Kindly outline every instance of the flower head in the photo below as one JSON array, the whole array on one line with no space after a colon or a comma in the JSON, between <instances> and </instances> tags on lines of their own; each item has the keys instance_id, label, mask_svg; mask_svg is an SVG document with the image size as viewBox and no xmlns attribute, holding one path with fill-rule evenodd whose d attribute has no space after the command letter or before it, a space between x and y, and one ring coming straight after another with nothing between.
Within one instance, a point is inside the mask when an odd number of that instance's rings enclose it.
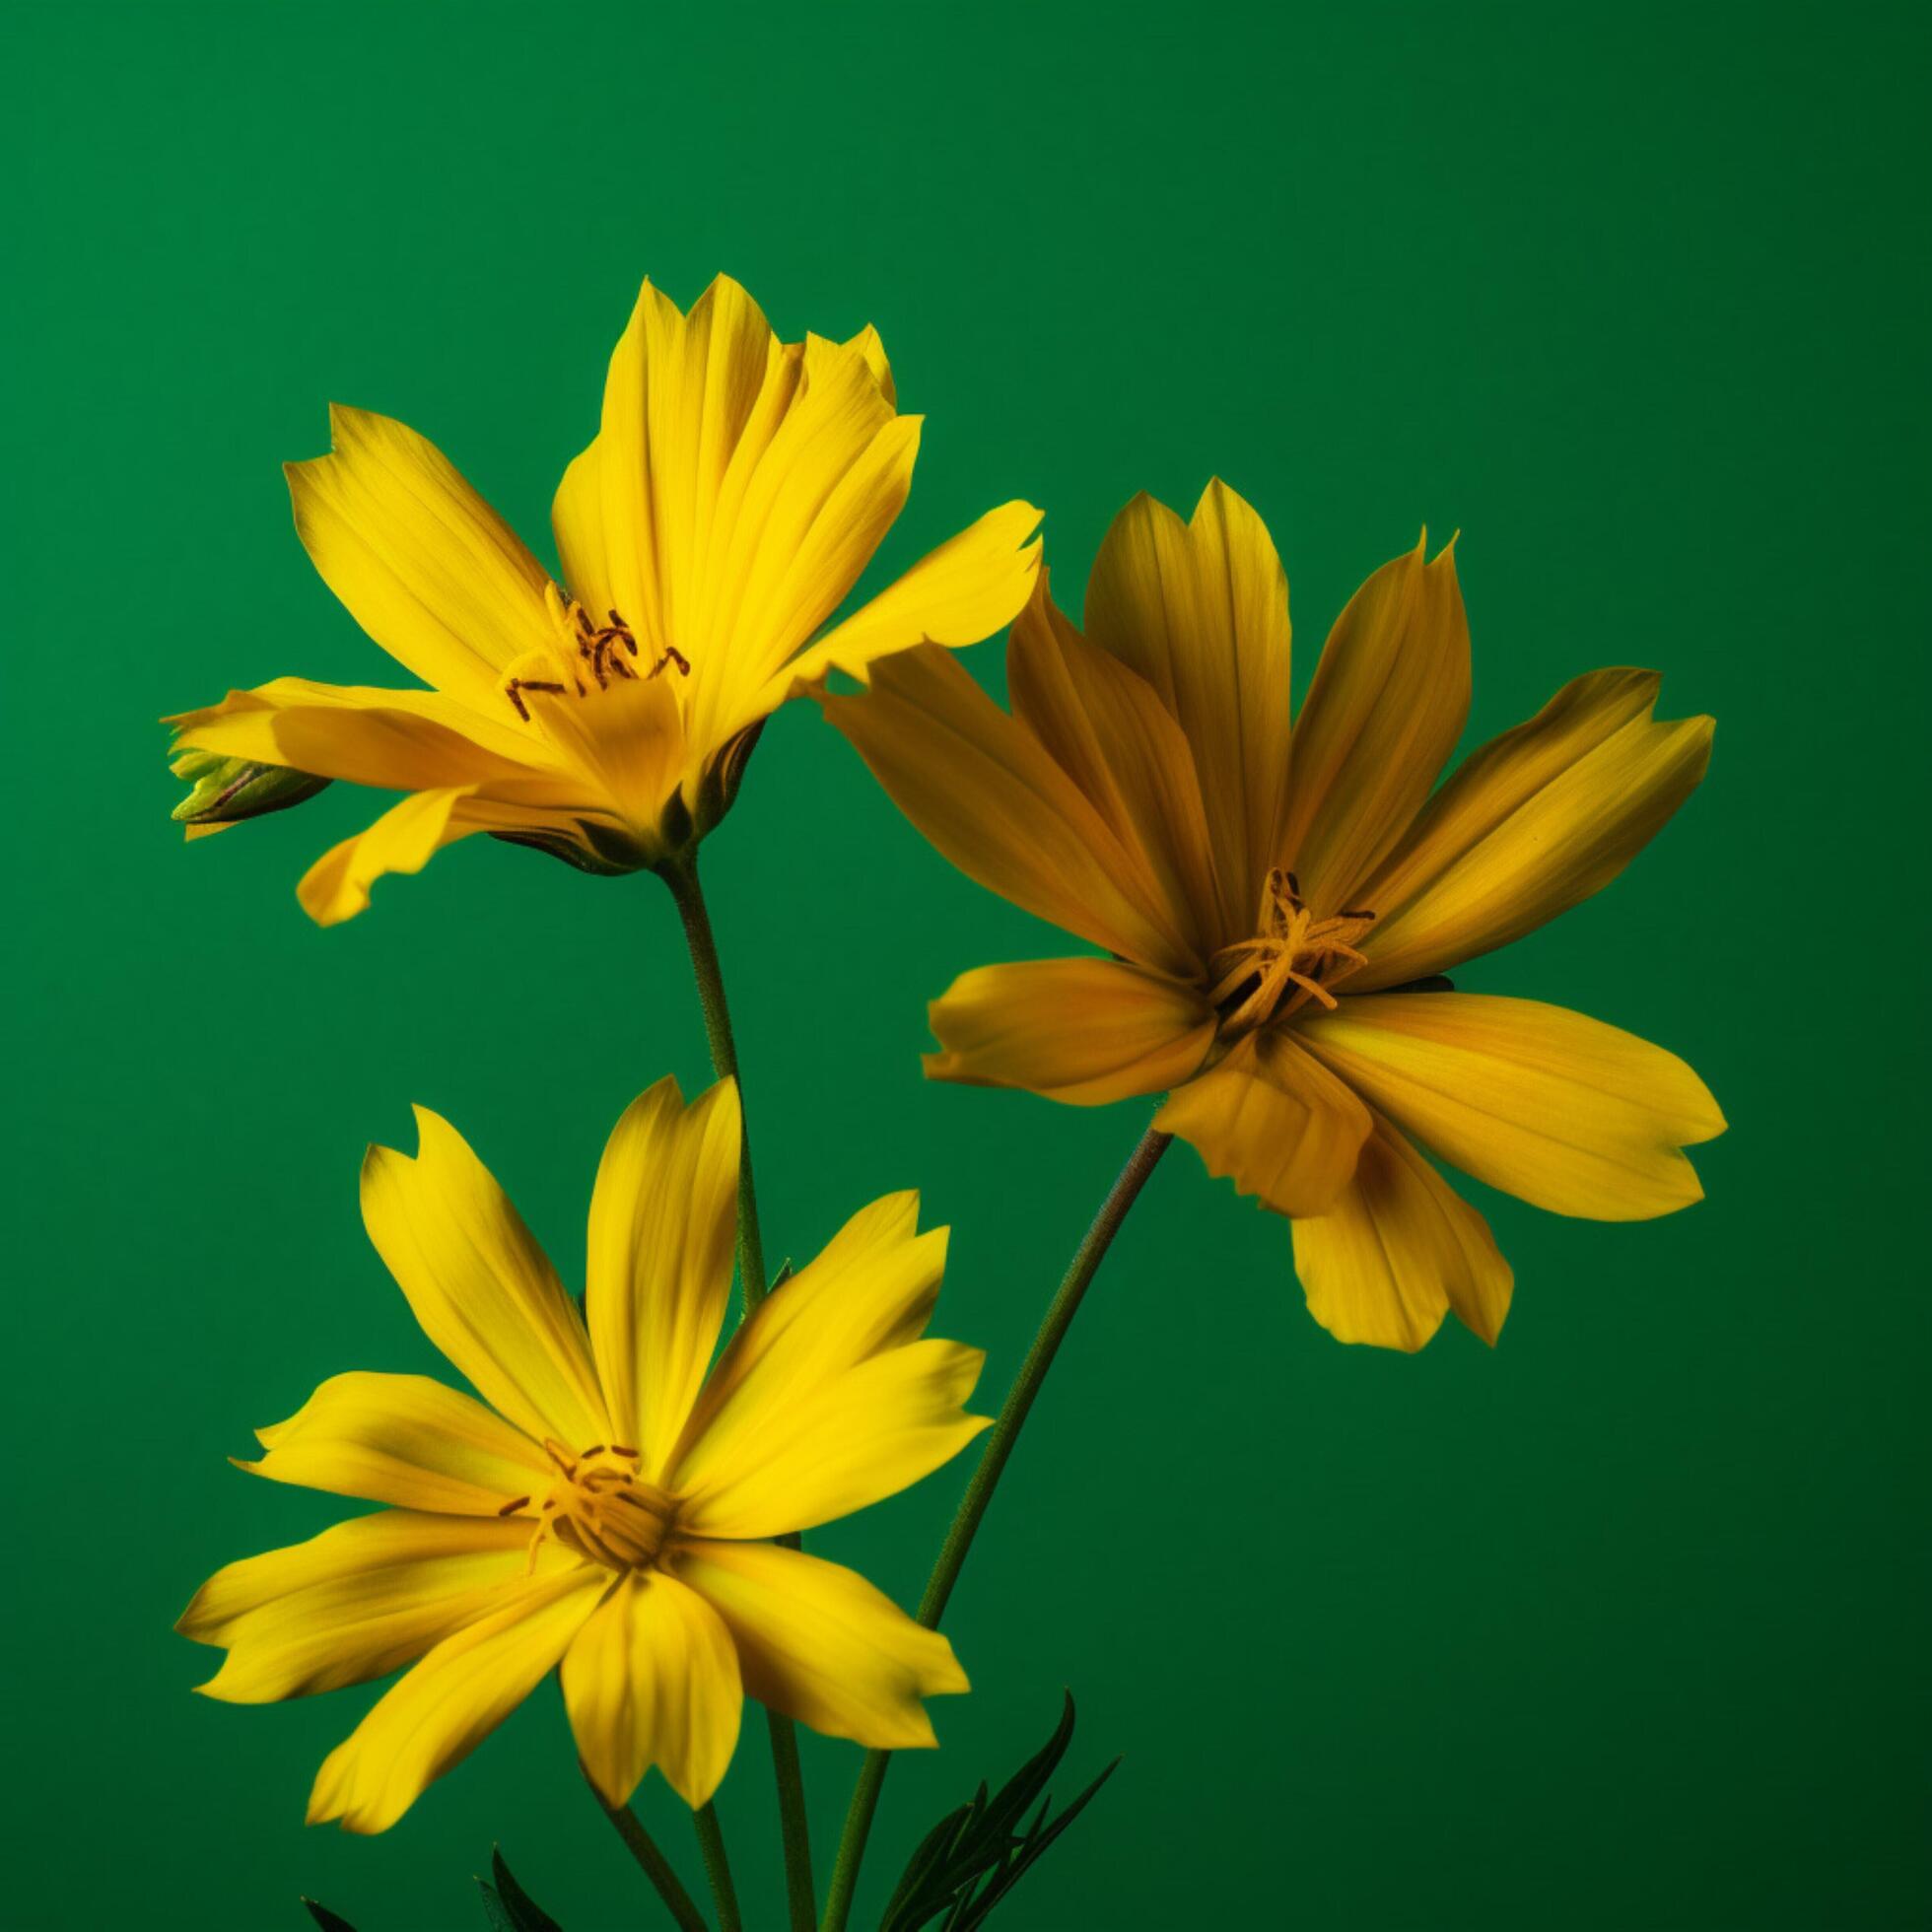
<instances>
[{"instance_id":1,"label":"flower head","mask_svg":"<svg viewBox=\"0 0 1932 1932\"><path fill-rule=\"evenodd\" d=\"M1189 522L1142 495L1116 518L1090 574L1082 635L1053 603L1044 574L1009 642L1009 715L944 655L921 651L871 668L866 691L820 702L905 812L946 857L983 884L1109 954L986 967L964 974L932 1006L932 1077L1026 1089L1077 1105L1167 1092L1155 1125L1190 1139L1211 1170L1292 1219L1296 1266L1315 1317L1342 1339L1415 1348L1449 1310L1493 1341L1513 1285L1484 1218L1445 1184L1416 1141L1484 1182L1560 1213L1623 1220L1662 1214L1700 1197L1683 1147L1719 1134L1724 1122L1702 1082L1678 1058L1558 1006L1449 991L1445 971L1530 932L1612 880L1696 786L1708 759L1711 720L1655 721L1656 674L1616 668L1574 679L1535 718L1483 747L1433 791L1468 717L1471 649L1452 550L1416 549L1376 571L1338 618L1291 731L1287 584L1267 529L1241 497L1212 482Z\"/></svg>"},{"instance_id":2,"label":"flower head","mask_svg":"<svg viewBox=\"0 0 1932 1932\"><path fill-rule=\"evenodd\" d=\"M720 276L686 314L647 282L609 367L599 434L564 474L552 512L563 582L556 582L433 444L395 420L335 406L331 454L287 466L298 531L319 573L360 624L421 685L405 689L333 686L285 677L173 719L181 747L409 794L368 829L325 855L301 881L301 901L320 924L361 912L378 876L420 869L441 847L479 831L547 851L592 872L655 867L705 835L730 806L756 732L772 710L828 675L923 643L969 645L1005 625L1023 604L1038 566L1037 511L1017 501L991 512L827 631L909 494L923 419L901 414L878 335L781 343L746 291Z\"/></svg>"},{"instance_id":3,"label":"flower head","mask_svg":"<svg viewBox=\"0 0 1932 1932\"><path fill-rule=\"evenodd\" d=\"M921 1698L968 1689L949 1646L850 1570L773 1542L896 1493L951 1457L986 1424L961 1410L980 1372L981 1352L925 1336L944 1266L945 1231L916 1232L917 1196L888 1196L854 1216L814 1261L763 1301L712 1364L729 1293L740 1127L736 1086L722 1081L688 1107L667 1078L635 1101L611 1136L592 1195L584 1317L505 1195L453 1128L420 1108L418 1155L372 1147L362 1175L365 1224L425 1331L484 1401L419 1376L350 1372L323 1383L292 1419L261 1431L255 1475L389 1505L300 1544L228 1565L202 1586L177 1627L229 1653L205 1693L237 1702L269 1702L367 1681L412 1665L320 1768L309 1817L365 1832L384 1829L556 1668L583 1763L606 1799L621 1805L654 1762L692 1807L707 1802L729 1765L746 1693L824 1732L890 1750L934 1743Z\"/></svg>"}]
</instances>

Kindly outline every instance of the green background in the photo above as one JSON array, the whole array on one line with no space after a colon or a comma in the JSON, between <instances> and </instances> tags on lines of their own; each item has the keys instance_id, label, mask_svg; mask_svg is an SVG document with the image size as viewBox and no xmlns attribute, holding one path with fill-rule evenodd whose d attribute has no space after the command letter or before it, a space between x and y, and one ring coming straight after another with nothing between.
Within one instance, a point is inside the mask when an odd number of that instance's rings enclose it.
<instances>
[{"instance_id":1,"label":"green background","mask_svg":"<svg viewBox=\"0 0 1932 1932\"><path fill-rule=\"evenodd\" d=\"M158 7L66 5L17 13L7 86L11 899L8 1426L15 1432L6 1753L10 1925L297 1928L305 1891L371 1931L481 1924L468 1882L494 1839L571 1931L648 1923L656 1907L576 1779L552 1690L378 1841L302 1827L309 1777L368 1696L240 1710L187 1694L213 1664L169 1623L219 1561L311 1533L337 1506L225 1467L331 1371L430 1363L358 1224L356 1162L422 1099L464 1128L572 1274L595 1156L621 1106L663 1070L703 1079L703 1042L667 895L476 840L331 933L299 916L298 871L376 803L340 787L305 810L182 851L156 715L284 671L364 682L387 668L314 578L291 532L278 462L321 450L331 396L397 414L436 439L546 555L549 491L592 427L604 360L645 271L685 302L727 268L790 336L878 323L928 438L914 499L881 563L898 567L1000 499L1038 501L1070 600L1113 510L1143 485L1184 508L1216 470L1258 505L1288 561L1304 683L1328 621L1369 568L1455 526L1478 653L1472 744L1600 663L1663 667L1667 713L1719 717L1710 782L1616 888L1463 980L1576 1005L1685 1053L1734 1124L1696 1157L1709 1201L1660 1224L1597 1228L1484 1196L1519 1294L1494 1353L1452 1327L1415 1359L1337 1346L1303 1313L1286 1233L1175 1150L1102 1275L973 1560L948 1626L980 1689L937 1709L943 1752L899 1765L883 1808L874 1888L938 1811L1032 1749L1070 1684L1082 1712L1069 1777L1127 1753L1113 1786L998 1922L1022 1927L1883 1927L1925 1923L1928 1677L1924 796L1928 396L1926 34L1918 7ZM806 706L769 730L707 870L739 1016L771 1253L803 1257L859 1203L910 1183L957 1233L939 1331L988 1346L991 1400L1143 1115L922 1084L923 1003L962 968L1058 943L937 861ZM818 1542L911 1602L963 1476L958 1468ZM720 1799L758 1928L774 1924L769 1773L752 1732ZM809 1741L821 1871L858 1753ZM654 1779L643 1808L696 1880L678 1808Z\"/></svg>"}]
</instances>

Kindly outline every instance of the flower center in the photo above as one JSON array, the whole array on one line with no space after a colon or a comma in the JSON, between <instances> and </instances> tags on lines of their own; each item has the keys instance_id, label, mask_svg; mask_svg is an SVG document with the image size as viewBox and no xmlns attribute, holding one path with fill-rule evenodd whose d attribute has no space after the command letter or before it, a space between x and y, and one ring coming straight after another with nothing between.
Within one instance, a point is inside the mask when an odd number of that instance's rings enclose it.
<instances>
[{"instance_id":1,"label":"flower center","mask_svg":"<svg viewBox=\"0 0 1932 1932\"><path fill-rule=\"evenodd\" d=\"M1347 910L1317 921L1303 902L1294 872L1276 867L1268 873L1257 918L1257 935L1223 947L1214 954L1208 969L1215 979L1208 997L1220 1013L1223 1035L1242 1035L1277 1017L1285 1018L1312 999L1332 1009L1339 1003L1330 989L1368 963L1356 945L1377 917L1373 911Z\"/></svg>"},{"instance_id":2,"label":"flower center","mask_svg":"<svg viewBox=\"0 0 1932 1932\"><path fill-rule=\"evenodd\" d=\"M525 693L585 698L593 690L608 690L614 682L655 678L673 664L681 675L689 676L691 665L679 650L669 646L650 669L640 672L633 662L640 651L633 632L617 610L611 609L600 623L576 599L566 599L554 585L548 585L544 595L555 633L545 647L518 658L503 686L504 694L524 724L531 721Z\"/></svg>"},{"instance_id":3,"label":"flower center","mask_svg":"<svg viewBox=\"0 0 1932 1932\"><path fill-rule=\"evenodd\" d=\"M620 1445L595 1445L573 1455L556 1441L546 1440L545 1447L560 1475L541 1503L536 1534L531 1544L531 1564L545 1538L552 1538L585 1558L620 1570L650 1566L661 1549L676 1512L671 1497L639 1476L639 1451ZM523 1496L505 1506L506 1516L526 1505L531 1498Z\"/></svg>"}]
</instances>

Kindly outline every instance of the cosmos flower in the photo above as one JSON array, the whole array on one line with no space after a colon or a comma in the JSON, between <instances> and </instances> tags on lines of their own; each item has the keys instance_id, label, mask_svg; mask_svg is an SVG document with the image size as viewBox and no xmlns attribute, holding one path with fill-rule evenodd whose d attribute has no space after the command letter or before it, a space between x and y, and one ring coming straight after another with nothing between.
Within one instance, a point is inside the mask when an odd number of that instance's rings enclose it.
<instances>
[{"instance_id":1,"label":"cosmos flower","mask_svg":"<svg viewBox=\"0 0 1932 1932\"><path fill-rule=\"evenodd\" d=\"M1038 566L1037 510L1016 501L989 513L826 631L907 500L924 419L901 414L878 335L782 344L743 288L720 276L686 315L647 282L609 366L599 435L566 471L552 510L563 583L557 583L435 446L401 423L364 410L333 407L331 454L287 466L298 532L322 578L374 641L421 683L413 688L340 687L288 676L173 718L177 749L409 794L314 864L300 885L302 904L323 925L354 917L383 873L418 871L441 847L480 831L544 850L593 873L655 867L690 849L729 808L758 729L777 706L825 677L919 644L968 645L1003 627L1023 605ZM218 800L203 807L196 831L225 822Z\"/></svg>"},{"instance_id":2,"label":"cosmos flower","mask_svg":"<svg viewBox=\"0 0 1932 1932\"><path fill-rule=\"evenodd\" d=\"M1241 497L1213 482L1189 522L1142 495L1117 518L1090 574L1082 635L1053 603L1044 575L1009 643L1009 715L944 653L921 652L870 667L868 689L820 701L899 805L941 853L978 881L1108 954L990 966L963 974L932 1007L933 1078L1028 1089L1075 1105L1166 1092L1154 1126L1192 1141L1212 1171L1292 1220L1295 1264L1314 1316L1340 1338L1414 1349L1450 1310L1489 1341L1505 1316L1513 1279L1482 1215L1447 1185L1420 1147L1500 1190L1560 1213L1615 1220L1659 1216L1701 1196L1683 1147L1719 1134L1724 1122L1704 1085L1681 1060L1626 1033L1552 1004L1450 991L1443 974L1537 928L1611 881L1694 789L1708 761L1711 720L1654 721L1655 673L1610 668L1573 680L1532 720L1484 745L1433 790L1466 723L1471 683L1469 636L1451 548L1429 560L1423 544L1371 575L1336 622L1291 731L1287 584L1267 529Z\"/></svg>"},{"instance_id":3,"label":"cosmos flower","mask_svg":"<svg viewBox=\"0 0 1932 1932\"><path fill-rule=\"evenodd\" d=\"M950 1458L986 1424L961 1411L982 1366L979 1351L924 1336L944 1271L945 1230L916 1233L917 1196L891 1195L862 1210L741 1326L713 1364L730 1285L740 1121L735 1084L722 1081L688 1107L668 1078L635 1101L611 1136L592 1194L584 1316L496 1182L452 1127L420 1108L417 1156L372 1147L362 1175L365 1224L425 1332L484 1400L417 1375L351 1372L324 1382L292 1419L261 1431L257 1476L387 1504L299 1545L228 1565L202 1586L177 1627L229 1653L204 1692L233 1702L274 1702L406 1671L320 1767L308 1816L365 1833L385 1829L556 1668L584 1766L610 1805L622 1805L653 1762L693 1808L706 1804L730 1763L746 1693L825 1733L894 1750L935 1742L921 1698L969 1688L949 1647L851 1570L771 1540L838 1518L906 1487Z\"/></svg>"}]
</instances>

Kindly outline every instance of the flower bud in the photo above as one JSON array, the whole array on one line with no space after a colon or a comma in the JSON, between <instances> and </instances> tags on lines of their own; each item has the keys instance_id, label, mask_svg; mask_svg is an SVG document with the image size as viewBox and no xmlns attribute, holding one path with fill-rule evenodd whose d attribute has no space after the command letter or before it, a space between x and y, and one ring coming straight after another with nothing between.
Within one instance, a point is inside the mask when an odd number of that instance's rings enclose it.
<instances>
[{"instance_id":1,"label":"flower bud","mask_svg":"<svg viewBox=\"0 0 1932 1932\"><path fill-rule=\"evenodd\" d=\"M187 748L171 762L172 774L191 784L190 794L172 809L172 818L192 827L212 827L245 820L298 805L324 789L331 781L293 769Z\"/></svg>"}]
</instances>

